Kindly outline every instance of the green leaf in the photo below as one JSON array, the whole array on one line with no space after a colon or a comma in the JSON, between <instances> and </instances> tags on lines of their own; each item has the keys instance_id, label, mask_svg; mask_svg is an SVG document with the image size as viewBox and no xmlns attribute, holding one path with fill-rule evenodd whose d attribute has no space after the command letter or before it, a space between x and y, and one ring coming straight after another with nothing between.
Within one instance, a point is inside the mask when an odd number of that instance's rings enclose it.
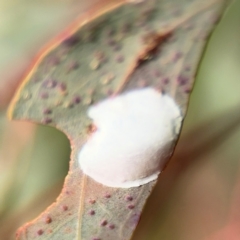
<instances>
[{"instance_id":1,"label":"green leaf","mask_svg":"<svg viewBox=\"0 0 240 240\"><path fill-rule=\"evenodd\" d=\"M83 174L78 165L77 155L83 144L87 141L91 121L85 113L90 105L108 97L114 95L134 89L149 86L156 88L172 96L185 114L189 95L191 91L197 66L209 35L224 9L226 1L220 0L196 1L176 0L152 0L139 3L121 3L108 5L82 18L77 26L69 30L68 34L53 44L39 58L20 88L13 101L10 110L10 116L15 119L24 119L54 126L64 132L71 141L72 149L70 168L62 192L56 201L36 219L22 227L18 232L17 239L47 239L92 239L111 240L130 239L139 220L143 208L156 182L154 181L137 188L123 189L111 188L101 185Z\"/></svg>"}]
</instances>

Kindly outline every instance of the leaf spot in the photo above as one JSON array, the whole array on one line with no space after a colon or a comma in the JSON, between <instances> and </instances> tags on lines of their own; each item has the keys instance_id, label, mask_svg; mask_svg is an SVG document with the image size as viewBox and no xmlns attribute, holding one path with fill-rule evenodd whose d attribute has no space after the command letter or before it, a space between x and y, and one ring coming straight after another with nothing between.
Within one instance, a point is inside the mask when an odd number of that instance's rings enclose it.
<instances>
[{"instance_id":1,"label":"leaf spot","mask_svg":"<svg viewBox=\"0 0 240 240\"><path fill-rule=\"evenodd\" d=\"M46 109L43 109L43 114L47 114L45 115L50 114L52 113L52 110L48 108L44 108Z\"/></svg>"},{"instance_id":2,"label":"leaf spot","mask_svg":"<svg viewBox=\"0 0 240 240\"><path fill-rule=\"evenodd\" d=\"M89 215L93 216L94 214L95 216L95 211L94 210L90 210L89 213Z\"/></svg>"},{"instance_id":3,"label":"leaf spot","mask_svg":"<svg viewBox=\"0 0 240 240\"><path fill-rule=\"evenodd\" d=\"M37 235L41 236L44 232L42 229L40 229L37 231Z\"/></svg>"},{"instance_id":4,"label":"leaf spot","mask_svg":"<svg viewBox=\"0 0 240 240\"><path fill-rule=\"evenodd\" d=\"M108 224L107 220L103 220L100 225L102 226L106 226Z\"/></svg>"},{"instance_id":5,"label":"leaf spot","mask_svg":"<svg viewBox=\"0 0 240 240\"><path fill-rule=\"evenodd\" d=\"M45 223L50 224L52 222L52 218L49 216L48 215L45 219Z\"/></svg>"},{"instance_id":6,"label":"leaf spot","mask_svg":"<svg viewBox=\"0 0 240 240\"><path fill-rule=\"evenodd\" d=\"M63 211L67 211L68 210L68 206L67 205L63 205L62 208Z\"/></svg>"},{"instance_id":7,"label":"leaf spot","mask_svg":"<svg viewBox=\"0 0 240 240\"><path fill-rule=\"evenodd\" d=\"M128 209L132 209L131 210L135 208L135 206L131 204L132 205L128 205Z\"/></svg>"},{"instance_id":8,"label":"leaf spot","mask_svg":"<svg viewBox=\"0 0 240 240\"><path fill-rule=\"evenodd\" d=\"M128 201L132 201L133 199L133 197L131 196L127 196L126 199Z\"/></svg>"},{"instance_id":9,"label":"leaf spot","mask_svg":"<svg viewBox=\"0 0 240 240\"><path fill-rule=\"evenodd\" d=\"M110 224L109 227L109 229L115 229L115 225L114 224Z\"/></svg>"},{"instance_id":10,"label":"leaf spot","mask_svg":"<svg viewBox=\"0 0 240 240\"><path fill-rule=\"evenodd\" d=\"M90 199L89 202L91 204L95 204L96 202L96 200L92 199Z\"/></svg>"},{"instance_id":11,"label":"leaf spot","mask_svg":"<svg viewBox=\"0 0 240 240\"><path fill-rule=\"evenodd\" d=\"M111 195L110 194L106 194L105 197L106 198L111 198Z\"/></svg>"}]
</instances>

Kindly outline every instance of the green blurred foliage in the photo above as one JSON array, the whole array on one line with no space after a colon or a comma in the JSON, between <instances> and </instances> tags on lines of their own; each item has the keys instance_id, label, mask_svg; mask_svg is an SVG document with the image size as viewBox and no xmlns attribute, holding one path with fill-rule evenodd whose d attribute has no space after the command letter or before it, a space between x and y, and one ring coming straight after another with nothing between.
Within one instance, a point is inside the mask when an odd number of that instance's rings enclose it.
<instances>
[{"instance_id":1,"label":"green blurred foliage","mask_svg":"<svg viewBox=\"0 0 240 240\"><path fill-rule=\"evenodd\" d=\"M1 128L0 171L0 239L13 239L16 228L35 217L55 200L59 194L63 184L64 178L67 174L70 155L70 149L69 142L64 134L53 128L42 126L38 126L28 123L23 125L23 123L12 124L7 121L5 116L1 116ZM27 131L27 137L22 138L17 135L26 135Z\"/></svg>"},{"instance_id":2,"label":"green blurred foliage","mask_svg":"<svg viewBox=\"0 0 240 240\"><path fill-rule=\"evenodd\" d=\"M240 233L239 227L240 221L239 207L240 195L240 152L239 148L240 136L240 91L240 0L236 0L220 23L210 40L198 73L194 90L191 96L188 113L184 123L183 130L174 155L168 167L161 175L157 186L148 203L139 226L133 240L214 240L239 239ZM0 239L14 239L14 232L21 224L35 217L49 205L58 195L62 186L64 177L67 173L70 152L69 142L63 134L51 128L18 123L10 123L5 116L5 111L2 110L0 128ZM0 47L1 51L0 62L0 93L4 94L3 90L13 86L13 81L29 63L32 57L39 49L46 40L53 36L80 12L87 8L87 4L79 3L75 1L37 1L30 4L26 0L11 1L7 2L2 0L0 4L0 11L2 19L0 23ZM27 138L15 137L16 130L19 136L27 134ZM0 98L2 102L7 103L5 99Z\"/></svg>"}]
</instances>

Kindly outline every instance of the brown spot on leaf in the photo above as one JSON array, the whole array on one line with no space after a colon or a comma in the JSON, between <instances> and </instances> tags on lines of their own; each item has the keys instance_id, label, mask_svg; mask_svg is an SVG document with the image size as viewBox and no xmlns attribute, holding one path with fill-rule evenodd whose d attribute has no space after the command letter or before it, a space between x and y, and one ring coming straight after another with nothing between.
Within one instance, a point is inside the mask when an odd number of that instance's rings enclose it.
<instances>
[{"instance_id":1,"label":"brown spot on leaf","mask_svg":"<svg viewBox=\"0 0 240 240\"><path fill-rule=\"evenodd\" d=\"M45 219L45 223L50 224L52 222L52 218L49 216L48 215Z\"/></svg>"},{"instance_id":2,"label":"brown spot on leaf","mask_svg":"<svg viewBox=\"0 0 240 240\"><path fill-rule=\"evenodd\" d=\"M90 199L89 202L91 204L95 204L96 202L96 200L92 199Z\"/></svg>"},{"instance_id":3,"label":"brown spot on leaf","mask_svg":"<svg viewBox=\"0 0 240 240\"><path fill-rule=\"evenodd\" d=\"M89 126L87 127L87 133L90 134L94 133L95 131L97 131L97 127L94 124L89 124ZM92 201L93 201L93 200ZM95 200L94 201L95 201ZM94 202L95 203L95 202Z\"/></svg>"}]
</instances>

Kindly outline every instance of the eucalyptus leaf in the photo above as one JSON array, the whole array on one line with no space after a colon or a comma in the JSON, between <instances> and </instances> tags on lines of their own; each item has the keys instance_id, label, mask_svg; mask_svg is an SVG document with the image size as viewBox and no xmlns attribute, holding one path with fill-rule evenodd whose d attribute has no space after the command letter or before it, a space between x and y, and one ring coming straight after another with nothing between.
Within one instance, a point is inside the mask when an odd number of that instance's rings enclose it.
<instances>
[{"instance_id":1,"label":"eucalyptus leaf","mask_svg":"<svg viewBox=\"0 0 240 240\"><path fill-rule=\"evenodd\" d=\"M63 131L70 140L72 148L70 167L62 192L56 201L37 218L20 229L17 234L17 239L47 239L93 239L97 240L130 239L140 218L142 210L156 182L151 182L140 187L125 189L111 188L101 185L82 173L77 160L78 153L82 146L86 142L91 131L91 122L86 113L89 106L106 98L135 89L143 88L149 86L171 96L180 107L185 116L189 95L191 91L197 67L209 35L214 27L226 6L226 1L222 0L151 0L149 1L137 1L113 3L91 12L82 17L79 22L45 51L40 56L16 94L12 102L9 113L11 118L18 119L23 119L53 126Z\"/></svg>"}]
</instances>

